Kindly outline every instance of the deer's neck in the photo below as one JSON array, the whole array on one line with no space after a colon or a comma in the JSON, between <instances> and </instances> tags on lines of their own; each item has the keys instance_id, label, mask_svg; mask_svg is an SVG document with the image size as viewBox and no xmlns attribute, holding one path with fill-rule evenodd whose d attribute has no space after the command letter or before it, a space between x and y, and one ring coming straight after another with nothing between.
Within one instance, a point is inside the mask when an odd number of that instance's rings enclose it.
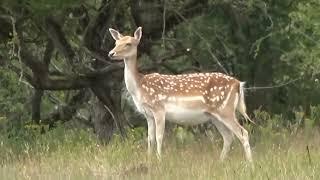
<instances>
[{"instance_id":1,"label":"deer's neck","mask_svg":"<svg viewBox=\"0 0 320 180\"><path fill-rule=\"evenodd\" d=\"M125 65L124 73L125 81L125 82L127 89L132 96L139 96L139 73L137 67L137 56L136 54L132 56L124 59Z\"/></svg>"}]
</instances>

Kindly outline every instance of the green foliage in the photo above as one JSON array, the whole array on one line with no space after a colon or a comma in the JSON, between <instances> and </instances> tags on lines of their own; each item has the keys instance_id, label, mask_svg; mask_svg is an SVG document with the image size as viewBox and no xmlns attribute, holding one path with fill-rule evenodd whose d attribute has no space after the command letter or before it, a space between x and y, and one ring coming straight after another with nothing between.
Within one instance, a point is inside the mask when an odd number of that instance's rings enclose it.
<instances>
[{"instance_id":1,"label":"green foliage","mask_svg":"<svg viewBox=\"0 0 320 180\"><path fill-rule=\"evenodd\" d=\"M57 13L59 12L61 13L64 9L69 7L70 8L78 4L85 2L85 0L17 0L13 1L9 0L3 0L0 4L6 7L15 8L19 7L20 8L27 8L34 15L39 17L53 13Z\"/></svg>"},{"instance_id":2,"label":"green foliage","mask_svg":"<svg viewBox=\"0 0 320 180\"><path fill-rule=\"evenodd\" d=\"M319 44L320 32L320 26L318 20L320 17L319 8L320 6L319 1L310 1L306 2L299 2L296 7L296 10L292 11L289 15L291 22L286 28L287 32L291 41L297 42L290 45L293 47L288 53L283 53L282 59L287 61L293 65L300 70L306 72L311 75L319 74L319 64L320 48Z\"/></svg>"},{"instance_id":3,"label":"green foliage","mask_svg":"<svg viewBox=\"0 0 320 180\"><path fill-rule=\"evenodd\" d=\"M134 141L140 141L144 139L145 137L146 139L146 135L147 129L143 127L138 127L136 128L128 129L128 136L129 136L128 138Z\"/></svg>"},{"instance_id":4,"label":"green foliage","mask_svg":"<svg viewBox=\"0 0 320 180\"><path fill-rule=\"evenodd\" d=\"M191 142L194 142L195 141L195 137L193 133L191 131L184 128L180 126L176 126L178 127L175 127L173 131L175 136L175 140L179 146L179 144L180 144L184 145L182 144L187 144Z\"/></svg>"},{"instance_id":5,"label":"green foliage","mask_svg":"<svg viewBox=\"0 0 320 180\"><path fill-rule=\"evenodd\" d=\"M22 82L19 82L19 78L13 73L4 69L0 69L0 77L2 77L0 80L0 119L1 117L0 126L0 132L5 131L10 131L14 129L18 129L23 126L23 122L29 120L30 110L28 110L27 105L31 92L29 91L29 87Z\"/></svg>"},{"instance_id":6,"label":"green foliage","mask_svg":"<svg viewBox=\"0 0 320 180\"><path fill-rule=\"evenodd\" d=\"M315 126L319 127L320 125L320 106L319 105L315 106L311 106L310 109L310 118L307 118L306 122L308 120L312 122L311 125L311 127Z\"/></svg>"}]
</instances>

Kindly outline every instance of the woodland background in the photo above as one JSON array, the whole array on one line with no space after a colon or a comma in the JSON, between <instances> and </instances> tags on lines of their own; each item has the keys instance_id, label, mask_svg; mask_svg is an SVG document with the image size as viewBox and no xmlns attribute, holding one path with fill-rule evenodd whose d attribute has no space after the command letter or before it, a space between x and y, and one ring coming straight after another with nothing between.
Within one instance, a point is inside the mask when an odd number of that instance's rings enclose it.
<instances>
[{"instance_id":1,"label":"woodland background","mask_svg":"<svg viewBox=\"0 0 320 180\"><path fill-rule=\"evenodd\" d=\"M175 74L191 72L221 72L226 73L246 82L247 87L269 87L285 84L284 86L265 89L247 89L246 100L249 115L253 118L257 125L247 125L255 139L263 135L261 129L266 128L275 133L284 129L290 134L307 128L318 129L320 124L320 93L319 89L320 67L320 1L316 0L0 0L0 131L3 142L18 143L32 142L45 137L57 138L51 132L59 136L71 128L76 137L85 131L86 136L98 137L100 143L107 143L114 138L127 139L138 136L140 140L144 138L146 123L143 117L136 112L125 90L123 79L123 64L107 58L108 51L115 45L108 31L109 26L125 34L132 34L138 25L143 27L143 35L139 50L139 68L142 73L156 72ZM193 137L211 128L210 125L188 128L168 124L168 131ZM22 152L25 147L20 147Z\"/></svg>"}]
</instances>

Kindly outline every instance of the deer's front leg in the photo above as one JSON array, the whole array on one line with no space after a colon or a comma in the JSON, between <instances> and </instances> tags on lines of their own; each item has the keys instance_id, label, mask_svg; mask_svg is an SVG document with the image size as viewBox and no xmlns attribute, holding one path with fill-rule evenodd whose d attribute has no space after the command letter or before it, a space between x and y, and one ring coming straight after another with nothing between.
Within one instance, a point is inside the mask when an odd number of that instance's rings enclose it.
<instances>
[{"instance_id":1,"label":"deer's front leg","mask_svg":"<svg viewBox=\"0 0 320 180\"><path fill-rule=\"evenodd\" d=\"M157 149L157 154L159 159L161 156L161 149L162 145L163 137L165 126L165 111L163 110L158 110L153 112L155 122L156 132Z\"/></svg>"},{"instance_id":2,"label":"deer's front leg","mask_svg":"<svg viewBox=\"0 0 320 180\"><path fill-rule=\"evenodd\" d=\"M150 156L152 153L154 147L156 135L155 130L155 122L153 117L151 116L146 116L148 128L148 155Z\"/></svg>"}]
</instances>

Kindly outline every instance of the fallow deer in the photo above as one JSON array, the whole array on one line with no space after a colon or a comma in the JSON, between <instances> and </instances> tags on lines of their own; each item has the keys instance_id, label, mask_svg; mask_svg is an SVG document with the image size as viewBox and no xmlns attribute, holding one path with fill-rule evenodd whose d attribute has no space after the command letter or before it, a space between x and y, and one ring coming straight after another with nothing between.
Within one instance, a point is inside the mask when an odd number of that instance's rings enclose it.
<instances>
[{"instance_id":1,"label":"fallow deer","mask_svg":"<svg viewBox=\"0 0 320 180\"><path fill-rule=\"evenodd\" d=\"M134 33L134 37L128 36L124 36L114 29L108 29L115 41L115 46L109 53L109 57L116 60L124 60L125 65L124 72L125 83L128 91L132 97L137 110L146 117L148 126L148 152L150 155L156 140L157 148L157 154L160 158L164 131L165 127L165 120L171 121L180 124L194 125L212 121L222 136L224 142L220 158L221 160L225 159L235 135L239 139L243 146L245 153L246 159L251 162L252 160L251 150L249 142L248 132L239 123L236 117L236 109L243 115L245 119L250 120L246 112L244 97L243 83L232 77L221 73L196 73L176 75L168 75L155 73L143 75L138 72L137 65L137 48L142 35L142 29L140 26Z\"/></svg>"}]
</instances>

